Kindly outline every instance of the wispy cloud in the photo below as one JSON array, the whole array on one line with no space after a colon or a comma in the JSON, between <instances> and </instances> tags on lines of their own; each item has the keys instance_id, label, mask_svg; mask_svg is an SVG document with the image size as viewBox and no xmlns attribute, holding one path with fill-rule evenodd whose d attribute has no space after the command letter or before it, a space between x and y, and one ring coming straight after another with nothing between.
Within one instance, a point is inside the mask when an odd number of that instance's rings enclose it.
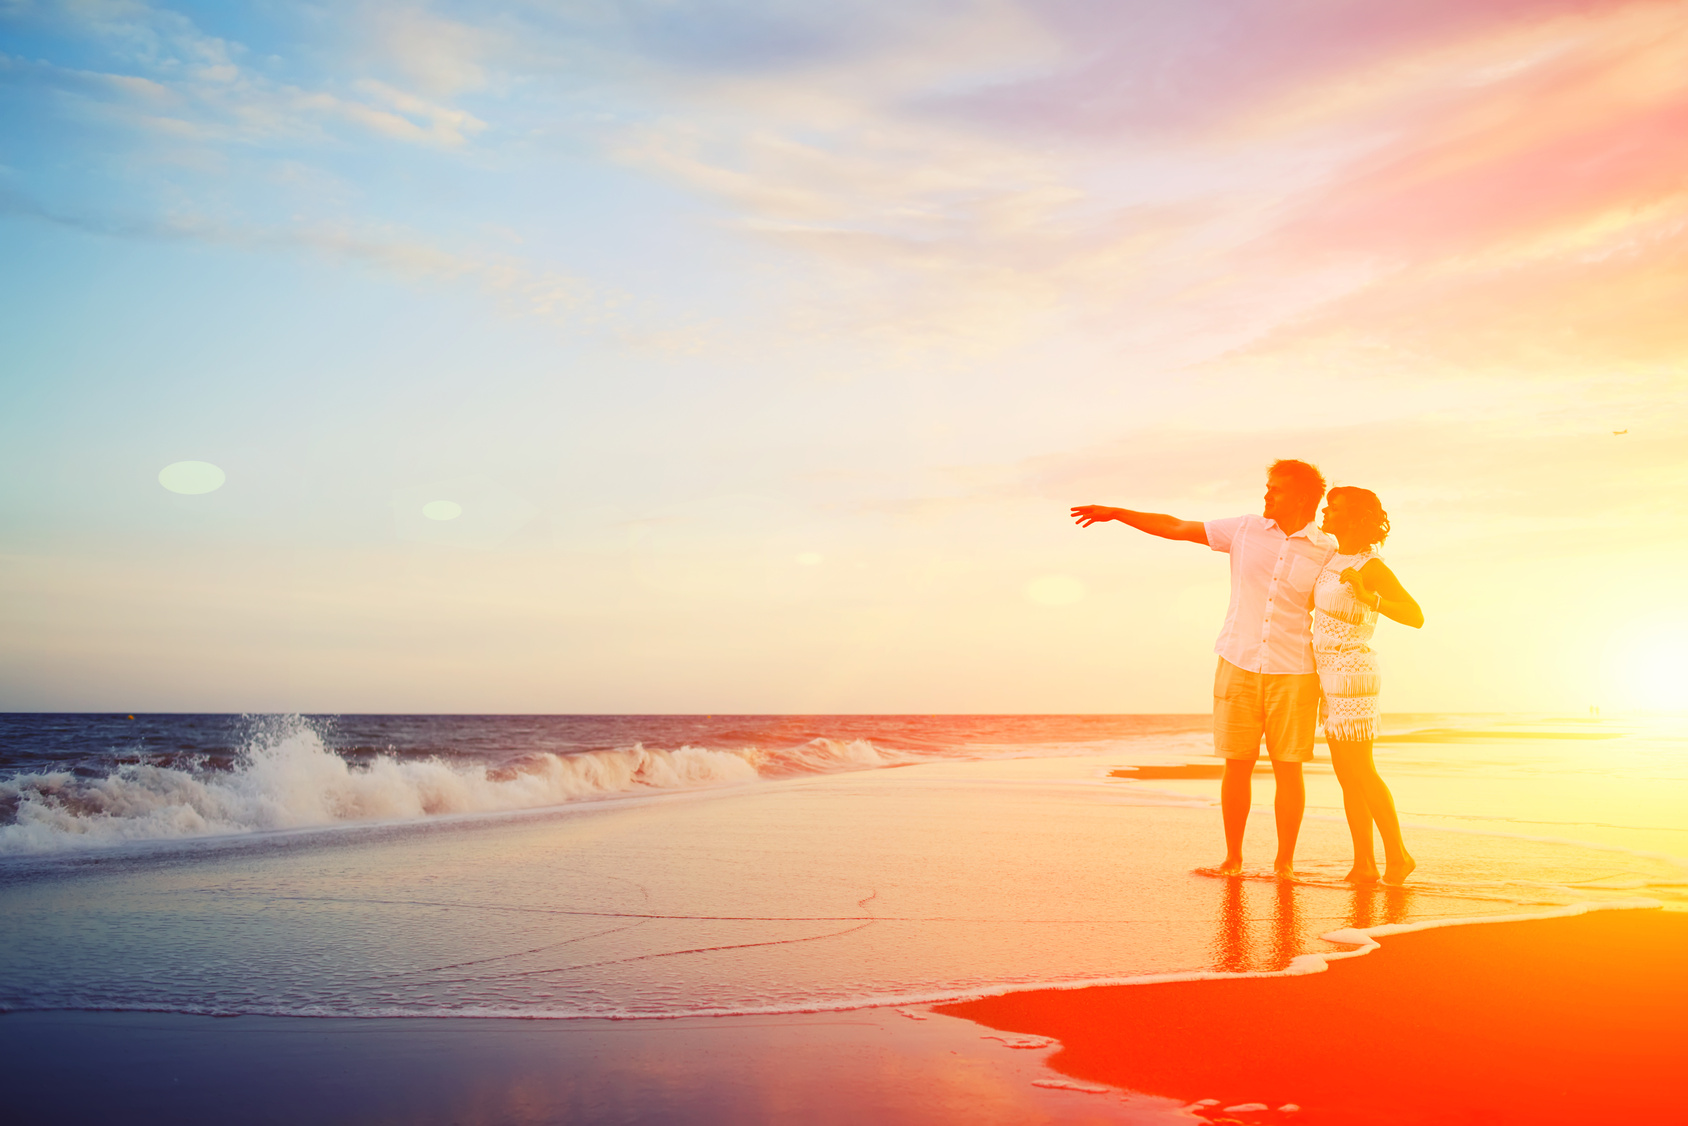
<instances>
[{"instance_id":1,"label":"wispy cloud","mask_svg":"<svg viewBox=\"0 0 1688 1126\"><path fill-rule=\"evenodd\" d=\"M1644 291L1676 293L1688 174L1677 138L1688 123L1688 8L1679 3L1430 5L1386 13L1366 4L1196 6L1044 4L966 10L974 24L996 27L904 69L896 47L846 27L828 51L811 44L772 65L686 78L683 109L620 133L616 157L729 207L742 229L805 255L822 268L799 323L809 330L996 348L1111 315L1125 337L1143 342L1157 324L1176 324L1185 347L1161 352L1162 366L1212 360L1236 348L1326 350L1351 363L1356 337L1388 337L1432 363L1486 347L1489 373L1527 377L1553 321L1584 336L1581 363L1605 349L1663 360L1682 343ZM926 9L934 27L964 8ZM1472 323L1492 305L1488 328Z\"/></svg>"},{"instance_id":2,"label":"wispy cloud","mask_svg":"<svg viewBox=\"0 0 1688 1126\"><path fill-rule=\"evenodd\" d=\"M497 299L510 315L535 318L576 334L600 334L637 348L679 353L696 352L716 333L716 327L697 318L677 319L625 293L602 286L587 278L482 248L447 249L420 233L392 225L304 222L281 226L233 223L186 211L158 218L57 212L13 193L0 192L0 213L25 216L110 237L206 243L248 250L279 250L317 254L415 281L473 283Z\"/></svg>"},{"instance_id":3,"label":"wispy cloud","mask_svg":"<svg viewBox=\"0 0 1688 1126\"><path fill-rule=\"evenodd\" d=\"M1464 46L1461 72L1414 90L1388 109L1391 139L1288 208L1283 222L1258 249L1261 263L1345 260L1366 264L1369 277L1338 299L1282 326L1256 349L1260 355L1353 364L1367 354L1381 367L1453 365L1472 376L1585 380L1680 371L1688 332L1671 312L1688 294L1688 158L1674 141L1688 125L1688 8L1678 4L1609 6ZM1378 129L1375 110L1347 126Z\"/></svg>"},{"instance_id":4,"label":"wispy cloud","mask_svg":"<svg viewBox=\"0 0 1688 1126\"><path fill-rule=\"evenodd\" d=\"M1080 0L950 0L896 7L769 1L482 6L369 3L343 13L329 48L339 61L315 78L160 7L113 0L34 9L34 22L105 45L108 67L11 62L12 77L56 90L74 113L146 136L157 151L195 147L234 163L262 154L323 172L341 149L391 144L450 157L509 159L523 146L593 152L700 200L732 239L767 252L778 279L744 327L762 351L970 362L1078 332L1128 350L1138 371L1294 366L1479 364L1492 377L1528 377L1548 327L1578 338L1557 357L1631 356L1636 364L1665 363L1683 342L1657 295L1679 294L1688 164L1676 142L1688 123L1688 5L1664 1L1513 0L1477 5L1440 0L1395 10L1348 0L1286 8L1259 0L1219 6ZM370 200L299 198L300 229L361 229L392 221Z\"/></svg>"},{"instance_id":5,"label":"wispy cloud","mask_svg":"<svg viewBox=\"0 0 1688 1126\"><path fill-rule=\"evenodd\" d=\"M13 80L28 79L53 89L69 100L71 111L114 125L204 143L258 143L280 140L326 140L341 130L372 133L409 143L457 146L486 127L472 114L371 78L308 87L282 80L249 61L252 52L242 44L205 33L186 15L128 0L43 5L12 18L69 40L91 42L106 49L109 70L9 59Z\"/></svg>"}]
</instances>

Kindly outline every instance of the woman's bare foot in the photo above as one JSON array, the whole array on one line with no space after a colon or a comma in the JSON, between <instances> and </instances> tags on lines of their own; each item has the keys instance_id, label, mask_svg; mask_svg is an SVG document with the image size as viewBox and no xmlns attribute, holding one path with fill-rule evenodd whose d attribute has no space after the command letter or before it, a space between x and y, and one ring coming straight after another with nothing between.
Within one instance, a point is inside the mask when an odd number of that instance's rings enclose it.
<instances>
[{"instance_id":1,"label":"woman's bare foot","mask_svg":"<svg viewBox=\"0 0 1688 1126\"><path fill-rule=\"evenodd\" d=\"M1295 873L1293 867L1293 861L1278 861L1274 863L1273 871L1276 877L1283 880L1295 880Z\"/></svg>"},{"instance_id":2,"label":"woman's bare foot","mask_svg":"<svg viewBox=\"0 0 1688 1126\"><path fill-rule=\"evenodd\" d=\"M1380 875L1375 863L1363 865L1357 862L1343 878L1345 882L1354 883L1373 883L1379 881Z\"/></svg>"},{"instance_id":3,"label":"woman's bare foot","mask_svg":"<svg viewBox=\"0 0 1688 1126\"><path fill-rule=\"evenodd\" d=\"M1386 884L1399 885L1404 883L1407 878L1416 867L1416 863L1410 855L1403 853L1401 857L1388 861L1381 882Z\"/></svg>"},{"instance_id":4,"label":"woman's bare foot","mask_svg":"<svg viewBox=\"0 0 1688 1126\"><path fill-rule=\"evenodd\" d=\"M1215 871L1221 876L1237 876L1242 874L1243 862L1241 856L1228 856Z\"/></svg>"}]
</instances>

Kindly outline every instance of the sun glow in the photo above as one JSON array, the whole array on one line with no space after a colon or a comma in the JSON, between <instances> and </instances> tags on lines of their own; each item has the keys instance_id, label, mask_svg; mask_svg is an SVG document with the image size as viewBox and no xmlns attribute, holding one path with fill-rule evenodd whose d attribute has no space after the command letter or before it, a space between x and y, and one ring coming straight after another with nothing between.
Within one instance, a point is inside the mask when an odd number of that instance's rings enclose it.
<instances>
[{"instance_id":1,"label":"sun glow","mask_svg":"<svg viewBox=\"0 0 1688 1126\"><path fill-rule=\"evenodd\" d=\"M1647 710L1674 711L1688 709L1688 622L1674 630L1651 630L1620 647L1613 663L1621 695L1627 696L1631 705Z\"/></svg>"}]
</instances>

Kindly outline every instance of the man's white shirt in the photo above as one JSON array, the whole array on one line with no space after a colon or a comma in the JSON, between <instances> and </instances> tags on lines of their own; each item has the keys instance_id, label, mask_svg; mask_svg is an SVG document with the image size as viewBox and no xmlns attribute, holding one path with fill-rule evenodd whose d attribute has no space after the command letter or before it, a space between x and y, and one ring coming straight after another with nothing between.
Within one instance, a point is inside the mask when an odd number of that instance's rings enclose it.
<instances>
[{"instance_id":1,"label":"man's white shirt","mask_svg":"<svg viewBox=\"0 0 1688 1126\"><path fill-rule=\"evenodd\" d=\"M1337 545L1334 539L1309 524L1287 537L1275 522L1255 514L1205 522L1209 547L1230 554L1231 604L1214 649L1223 659L1244 670L1271 675L1314 673L1315 669L1311 645L1311 612L1314 584Z\"/></svg>"}]
</instances>

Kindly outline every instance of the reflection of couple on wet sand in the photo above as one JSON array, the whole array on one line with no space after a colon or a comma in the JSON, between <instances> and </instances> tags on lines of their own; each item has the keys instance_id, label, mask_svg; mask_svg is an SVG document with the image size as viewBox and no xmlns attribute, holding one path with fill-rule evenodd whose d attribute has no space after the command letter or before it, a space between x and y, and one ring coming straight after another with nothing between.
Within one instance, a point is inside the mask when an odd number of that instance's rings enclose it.
<instances>
[{"instance_id":1,"label":"reflection of couple on wet sand","mask_svg":"<svg viewBox=\"0 0 1688 1126\"><path fill-rule=\"evenodd\" d=\"M1348 881L1368 882L1380 879L1373 851L1373 823L1385 846L1384 883L1402 883L1416 866L1403 843L1392 796L1372 763L1380 682L1376 657L1368 645L1378 614L1417 628L1424 614L1375 551L1390 527L1377 496L1364 488L1340 487L1330 491L1320 528L1312 526L1326 483L1316 468L1302 461L1278 460L1269 468L1263 514L1201 522L1099 505L1071 509L1081 527L1113 519L1162 538L1200 543L1230 554L1231 590L1229 609L1215 648L1219 656L1214 688L1214 752L1225 759L1221 795L1227 853L1219 874L1240 875L1244 832L1251 807L1252 773L1263 738L1274 772L1278 848L1273 870L1282 877L1293 876L1293 857L1305 803L1301 764L1313 758L1314 733L1321 709L1332 763L1340 782L1355 853Z\"/></svg>"},{"instance_id":2,"label":"reflection of couple on wet sand","mask_svg":"<svg viewBox=\"0 0 1688 1126\"><path fill-rule=\"evenodd\" d=\"M1220 884L1213 968L1226 973L1253 973L1282 970L1307 949L1312 935L1329 930L1333 922L1327 906L1316 907L1310 917L1303 914L1298 898L1307 890L1294 880L1274 881L1270 895L1247 893L1251 885L1233 878ZM1363 882L1353 887L1345 927L1362 930L1381 924L1400 924L1408 921L1412 889Z\"/></svg>"}]
</instances>

